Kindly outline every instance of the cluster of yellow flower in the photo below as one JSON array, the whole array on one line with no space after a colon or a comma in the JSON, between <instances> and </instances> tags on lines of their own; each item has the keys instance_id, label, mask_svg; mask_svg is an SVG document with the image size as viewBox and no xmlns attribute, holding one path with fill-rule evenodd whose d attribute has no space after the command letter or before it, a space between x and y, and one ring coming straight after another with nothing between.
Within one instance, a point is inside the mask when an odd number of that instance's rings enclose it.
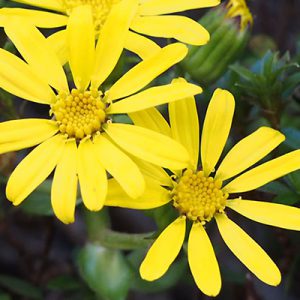
<instances>
[{"instance_id":1,"label":"cluster of yellow flower","mask_svg":"<svg viewBox=\"0 0 300 300\"><path fill-rule=\"evenodd\" d=\"M216 89L207 110L199 145L199 123L194 96L203 91L199 86L189 83L182 78L174 79L171 83L143 89L155 78L186 57L188 49L184 44L203 45L209 41L209 33L198 23L187 17L173 14L182 11L219 5L219 0L17 0L15 1L44 9L4 8L0 9L0 24L23 58L0 48L0 87L20 98L50 106L50 119L31 119L13 120L0 123L0 153L18 150L38 145L19 164L9 178L6 191L7 197L14 205L18 205L55 170L52 184L51 201L55 215L64 223L73 223L76 202L77 186L79 181L83 202L88 209L98 212L104 205L141 209L155 208L170 203L178 212L178 218L161 233L148 252L140 268L142 278L152 281L162 276L177 256L185 239L187 221L192 223L187 247L189 265L197 286L206 295L217 296L222 285L218 263L211 243L205 230L205 223L215 219L222 238L235 255L260 279L270 285L278 285L281 277L279 270L263 249L226 215L226 207L258 222L294 230L300 230L300 209L278 204L243 199L235 194L255 189L290 172L300 169L300 150L294 151L249 169L276 148L285 138L279 131L266 127L261 127L235 145L227 154L220 164L219 161L228 137L233 117L235 102L231 93L225 90ZM142 59L108 89L101 87L116 65L124 48L136 53ZM183 43L174 43L162 48L145 36L174 38ZM231 1L229 15L243 14L244 1ZM111 116L116 114L128 114L134 124L121 124L113 122ZM170 126L154 106L168 103ZM37 28L64 28L45 38ZM69 84L64 68L67 61L72 74L73 84ZM107 172L114 178L108 179Z\"/></svg>"}]
</instances>

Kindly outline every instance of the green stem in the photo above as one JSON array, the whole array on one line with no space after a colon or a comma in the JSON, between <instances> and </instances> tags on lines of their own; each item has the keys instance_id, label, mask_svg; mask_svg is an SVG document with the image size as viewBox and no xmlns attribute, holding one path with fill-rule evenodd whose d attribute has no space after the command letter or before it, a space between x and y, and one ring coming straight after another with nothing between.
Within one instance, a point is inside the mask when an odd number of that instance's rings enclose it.
<instances>
[{"instance_id":1,"label":"green stem","mask_svg":"<svg viewBox=\"0 0 300 300\"><path fill-rule=\"evenodd\" d=\"M104 247L116 249L127 250L142 248L148 247L152 240L150 237L154 234L152 233L134 234L123 233L114 231L110 229L110 219L109 214L107 208L103 208L100 212L92 212L85 210L85 217L86 225L88 236L89 241L97 243Z\"/></svg>"},{"instance_id":2,"label":"green stem","mask_svg":"<svg viewBox=\"0 0 300 300\"><path fill-rule=\"evenodd\" d=\"M109 248L124 250L130 250L134 249L145 248L149 246L153 241L154 240L150 238L153 234L152 232L148 233L136 234L131 234L118 232L108 229L104 231L103 230L101 237L98 241L102 246Z\"/></svg>"},{"instance_id":3,"label":"green stem","mask_svg":"<svg viewBox=\"0 0 300 300\"><path fill-rule=\"evenodd\" d=\"M86 227L88 235L88 239L91 241L97 241L102 238L100 237L102 236L104 231L108 228L110 228L110 219L109 215L108 210L105 206L100 212L92 212L85 209L84 208L84 212Z\"/></svg>"}]
</instances>

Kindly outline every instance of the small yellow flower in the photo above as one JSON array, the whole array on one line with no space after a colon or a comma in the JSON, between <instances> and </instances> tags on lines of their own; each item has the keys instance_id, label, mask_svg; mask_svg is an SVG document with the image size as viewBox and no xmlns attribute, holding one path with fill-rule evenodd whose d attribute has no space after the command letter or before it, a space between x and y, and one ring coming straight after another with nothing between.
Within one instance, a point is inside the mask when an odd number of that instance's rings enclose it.
<instances>
[{"instance_id":1,"label":"small yellow flower","mask_svg":"<svg viewBox=\"0 0 300 300\"><path fill-rule=\"evenodd\" d=\"M6 189L7 197L15 205L20 204L56 167L52 187L51 198L54 211L58 218L67 224L74 220L78 174L84 205L91 210L100 210L106 197L107 181L106 171L114 177L131 197L137 197L144 192L144 179L137 166L125 151L152 163L171 168L185 167L188 160L188 154L183 146L168 137L138 126L112 123L111 115L138 111L190 95L194 95L201 92L201 88L189 83L174 83L153 87L140 91L157 76L182 59L187 54L187 46L178 43L167 46L147 60L142 61L126 73L104 93L100 88L115 66L122 50L109 36L95 47L94 30L90 6L82 6L75 9L69 20L67 27L69 62L75 86L70 92L64 69L44 37L34 26L16 19L7 24L6 32L26 61L0 48L0 87L21 98L50 106L50 115L53 119L30 119L16 120L0 123L0 153L27 148L39 144L17 167L10 177Z\"/></svg>"},{"instance_id":2,"label":"small yellow flower","mask_svg":"<svg viewBox=\"0 0 300 300\"><path fill-rule=\"evenodd\" d=\"M253 18L251 13L246 3L246 0L229 0L226 7L227 7L227 17L230 18L240 17L240 26L241 30L244 30L247 26L248 24L253 25Z\"/></svg>"},{"instance_id":3,"label":"small yellow flower","mask_svg":"<svg viewBox=\"0 0 300 300\"><path fill-rule=\"evenodd\" d=\"M122 14L130 11L130 17L126 25L128 31L129 27L133 30L128 33L126 37L126 48L145 58L159 46L142 35L147 35L155 37L168 38L174 38L185 43L196 45L202 45L207 43L209 39L209 33L197 22L185 16L169 15L174 13L188 10L215 6L219 4L221 0L204 0L200 1L196 0L153 0L149 1L137 0L48 0L41 1L33 0L15 0L18 2L49 10L54 12L48 12L34 9L12 8L2 8L0 11L0 26L6 26L7 19L14 15L22 18L28 20L38 27L47 28L61 27L67 24L67 19L75 8L84 4L89 4L92 8L96 33L99 34L102 30L104 24L107 20L110 13L113 13L113 22L111 22L111 31L120 26L124 26L119 19ZM64 41L61 35L55 36L60 41Z\"/></svg>"},{"instance_id":4,"label":"small yellow flower","mask_svg":"<svg viewBox=\"0 0 300 300\"><path fill-rule=\"evenodd\" d=\"M279 132L271 128L265 127L260 128L236 144L227 154L216 170L214 170L220 158L230 130L235 104L233 96L226 90L217 89L210 101L203 126L201 144L201 168L198 163L199 147L199 126L195 100L191 97L170 103L169 108L170 127L161 115L153 108L143 112L145 116L130 114L136 124L151 128L155 126L158 131L171 136L186 146L190 155L190 164L188 168L175 172L171 177L161 168L142 162L138 162L146 177L146 191L142 196L136 199L131 199L124 194L115 180L110 180L106 205L143 209L155 208L165 204L171 202L174 209L178 210L179 217L164 230L152 245L140 267L140 273L143 279L151 281L162 277L177 256L184 242L186 231L186 223L191 221L192 225L189 235L187 248L189 265L196 284L202 292L210 296L216 296L221 288L221 278L218 263L210 240L205 230L205 226L213 219L215 219L221 235L227 245L243 264L261 280L270 285L278 285L281 279L280 271L264 250L237 225L227 217L226 212L227 208L234 210L246 217L261 223L293 230L300 230L300 209L278 204L249 200L243 200L236 194L253 190L277 178L300 168L300 150L296 150L248 170L252 166L268 154L284 140L284 136ZM235 194L234 199L229 199L231 194ZM226 181L234 177L232 181Z\"/></svg>"}]
</instances>

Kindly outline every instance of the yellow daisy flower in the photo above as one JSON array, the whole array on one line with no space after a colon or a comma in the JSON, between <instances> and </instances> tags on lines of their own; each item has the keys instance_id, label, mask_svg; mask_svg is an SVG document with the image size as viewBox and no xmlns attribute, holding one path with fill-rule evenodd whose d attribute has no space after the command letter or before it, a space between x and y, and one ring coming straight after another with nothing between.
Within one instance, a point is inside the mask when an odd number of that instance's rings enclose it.
<instances>
[{"instance_id":1,"label":"yellow daisy flower","mask_svg":"<svg viewBox=\"0 0 300 300\"><path fill-rule=\"evenodd\" d=\"M79 179L83 201L86 207L91 210L100 210L106 197L107 181L106 170L114 177L131 197L136 197L142 194L144 189L144 178L136 165L126 152L155 164L171 168L182 168L187 164L188 154L184 147L169 137L141 127L128 124L118 124L111 121L112 115L138 111L150 107L199 93L202 89L190 83L174 83L153 87L140 91L157 76L182 59L187 53L187 46L178 43L167 46L147 60L142 61L126 73L104 93L99 88L113 69L120 55L120 51L114 51L114 40L108 37L95 47L94 38L94 29L90 6L81 6L76 9L67 26L67 34L69 46L69 62L75 86L70 92L64 71L57 57L47 43L42 34L32 25L16 19L7 24L6 31L26 62L7 51L0 49L0 86L8 92L26 100L49 105L52 119L30 119L16 120L0 123L0 153L27 148L39 144L17 167L9 178L6 191L8 199L15 205L19 204L56 168L53 180L51 198L53 208L57 218L66 223L73 222L77 187L77 174Z\"/></svg>"},{"instance_id":2,"label":"yellow daisy flower","mask_svg":"<svg viewBox=\"0 0 300 300\"><path fill-rule=\"evenodd\" d=\"M0 11L0 25L5 26L8 19L12 16L18 16L31 22L38 27L45 28L54 28L66 25L68 18L74 9L79 6L85 4L89 4L92 8L96 33L100 33L104 24L107 19L109 14L113 11L114 19L111 29L112 33L120 24L119 18L124 13L131 12L130 19L128 25L133 31L128 32L125 43L125 47L143 57L145 57L159 46L142 35L165 38L174 38L185 43L196 45L202 45L207 43L209 39L209 33L197 22L185 16L173 15L168 15L178 12L194 9L216 6L220 3L220 0L163 0L152 0L148 1L140 0L47 0L40 1L34 0L17 0L14 1L49 10L54 12L48 12L35 9L11 8L2 8ZM63 41L62 34L55 36L59 41Z\"/></svg>"},{"instance_id":3,"label":"yellow daisy flower","mask_svg":"<svg viewBox=\"0 0 300 300\"><path fill-rule=\"evenodd\" d=\"M135 124L152 128L156 126L157 130L173 137L188 149L190 156L190 164L188 168L169 176L164 170L144 162L139 163L146 177L147 186L144 194L135 200L125 195L115 180L110 180L106 205L143 209L158 207L170 202L179 213L179 217L168 226L159 236L152 245L140 267L141 278L151 281L162 277L179 253L185 239L187 221L192 223L187 244L187 251L190 268L195 281L201 291L210 296L215 296L219 293L221 286L221 278L218 263L210 240L205 230L206 224L215 219L221 235L226 244L242 263L262 281L271 285L278 285L281 279L280 272L275 264L260 246L243 230L227 217L226 211L228 208L237 212L248 218L261 223L293 230L300 230L300 209L283 205L258 201L242 199L237 193L251 191L275 179L300 168L300 150L291 152L247 170L268 154L284 140L284 136L279 132L271 128L265 127L260 128L236 144L228 153L216 169L230 130L235 104L233 96L226 90L216 89L207 110L202 132L201 147L201 163L198 164L199 144L199 126L195 100L191 97L168 104L171 129L160 114L154 109L149 109L144 112L144 117L131 114ZM226 180L235 177L230 182ZM229 194L234 194L231 200Z\"/></svg>"}]
</instances>

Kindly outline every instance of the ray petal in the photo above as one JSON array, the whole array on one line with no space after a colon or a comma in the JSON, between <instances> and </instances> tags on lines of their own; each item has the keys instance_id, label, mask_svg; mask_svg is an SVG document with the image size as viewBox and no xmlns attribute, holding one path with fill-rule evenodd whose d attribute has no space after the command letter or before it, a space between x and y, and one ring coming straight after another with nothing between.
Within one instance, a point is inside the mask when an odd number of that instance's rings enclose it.
<instances>
[{"instance_id":1,"label":"ray petal","mask_svg":"<svg viewBox=\"0 0 300 300\"><path fill-rule=\"evenodd\" d=\"M223 188L225 192L232 193L236 193L249 191L255 189L289 173L300 169L300 150L296 150L271 160L256 167L244 173L236 178L228 184Z\"/></svg>"},{"instance_id":2,"label":"ray petal","mask_svg":"<svg viewBox=\"0 0 300 300\"><path fill-rule=\"evenodd\" d=\"M210 102L207 110L203 126L201 142L201 159L204 172L207 176L214 170L215 166L218 161L220 157L227 140L231 126L234 110L235 104L234 99L231 93L225 90L220 89L216 89Z\"/></svg>"},{"instance_id":3,"label":"ray petal","mask_svg":"<svg viewBox=\"0 0 300 300\"><path fill-rule=\"evenodd\" d=\"M114 141L118 145L128 152L139 158L160 166L172 169L182 169L186 167L189 157L186 149L181 145L169 137L168 137L145 128L127 124L109 124L105 129L107 133Z\"/></svg>"},{"instance_id":4,"label":"ray petal","mask_svg":"<svg viewBox=\"0 0 300 300\"><path fill-rule=\"evenodd\" d=\"M209 41L210 37L209 32L201 25L197 22L189 18L184 16L169 15L167 16L152 16L136 17L133 22L131 26L132 29L140 33L156 37L169 38L174 38L184 43L195 45L204 45Z\"/></svg>"},{"instance_id":5,"label":"ray petal","mask_svg":"<svg viewBox=\"0 0 300 300\"><path fill-rule=\"evenodd\" d=\"M107 193L107 176L106 171L97 161L97 155L96 157L94 146L90 139L88 139L79 143L78 152L78 174L80 185L83 202L88 209L94 211L99 211L103 207L104 203Z\"/></svg>"},{"instance_id":6,"label":"ray petal","mask_svg":"<svg viewBox=\"0 0 300 300\"><path fill-rule=\"evenodd\" d=\"M295 230L300 230L300 209L286 205L274 203L270 203L261 201L257 201L240 199L236 199L232 200L227 200L226 206L236 211L242 215L257 222L286 229Z\"/></svg>"},{"instance_id":7,"label":"ray petal","mask_svg":"<svg viewBox=\"0 0 300 300\"><path fill-rule=\"evenodd\" d=\"M200 290L205 294L209 296L215 296L219 294L221 287L221 279L220 272L218 264L212 245L208 236L206 232L201 223L193 223L191 231L189 236L188 245L188 259L191 271L195 281Z\"/></svg>"},{"instance_id":8,"label":"ray petal","mask_svg":"<svg viewBox=\"0 0 300 300\"><path fill-rule=\"evenodd\" d=\"M74 222L74 218L76 202L77 186L78 181L77 176L77 148L75 140L71 141L67 141L64 147L63 153L59 160L54 174L51 192L51 201L53 210L58 219L60 219L63 223L68 224Z\"/></svg>"},{"instance_id":9,"label":"ray petal","mask_svg":"<svg viewBox=\"0 0 300 300\"><path fill-rule=\"evenodd\" d=\"M188 51L187 47L180 43L174 43L163 48L159 51L154 54L149 58L144 60L131 69L116 82L111 88L108 93L108 100L115 100L132 94L142 89L143 88L154 79L175 64L183 59L186 55Z\"/></svg>"},{"instance_id":10,"label":"ray petal","mask_svg":"<svg viewBox=\"0 0 300 300\"><path fill-rule=\"evenodd\" d=\"M69 19L66 32L68 44L69 62L73 77L74 82L77 88L81 90L85 90L90 83L91 77L93 71L95 56L95 39L94 26L92 12L90 5L83 5L77 7L73 9Z\"/></svg>"},{"instance_id":11,"label":"ray petal","mask_svg":"<svg viewBox=\"0 0 300 300\"><path fill-rule=\"evenodd\" d=\"M196 103L194 97L189 97L173 102L169 102L169 115L171 127L172 135L174 139L186 147L190 155L191 165L195 171L198 167L199 145L199 124ZM176 80L176 82L186 82L181 78Z\"/></svg>"},{"instance_id":12,"label":"ray petal","mask_svg":"<svg viewBox=\"0 0 300 300\"><path fill-rule=\"evenodd\" d=\"M62 135L57 135L47 140L38 146L20 162L9 178L6 189L6 194L8 199L13 202L14 205L18 205L39 185L48 177L55 167L60 157L64 147L65 140Z\"/></svg>"},{"instance_id":13,"label":"ray petal","mask_svg":"<svg viewBox=\"0 0 300 300\"><path fill-rule=\"evenodd\" d=\"M68 83L65 74L58 57L51 47L49 47L46 39L36 27L30 23L24 22L18 19L13 19L5 26L5 31L23 57L39 77L59 91L68 91Z\"/></svg>"},{"instance_id":14,"label":"ray petal","mask_svg":"<svg viewBox=\"0 0 300 300\"><path fill-rule=\"evenodd\" d=\"M281 279L281 275L279 270L275 264L262 248L245 232L237 225L234 222L227 218L225 214L220 214L215 217L221 235L224 241L232 252L233 252L242 263L261 280L266 283L270 285L276 286L280 283Z\"/></svg>"},{"instance_id":15,"label":"ray petal","mask_svg":"<svg viewBox=\"0 0 300 300\"><path fill-rule=\"evenodd\" d=\"M7 152L12 151L18 150L30 147L40 143L54 135L58 130L56 122L50 120L42 119L23 119L19 120L14 120L0 123L0 154Z\"/></svg>"},{"instance_id":16,"label":"ray petal","mask_svg":"<svg viewBox=\"0 0 300 300\"><path fill-rule=\"evenodd\" d=\"M95 65L94 72L92 78L92 87L97 89L109 75L112 71L117 63L124 47L128 32L129 27L132 20L136 12L138 4L138 0L124 0L113 6L109 15L104 25L101 30L98 40L96 51Z\"/></svg>"},{"instance_id":17,"label":"ray petal","mask_svg":"<svg viewBox=\"0 0 300 300\"><path fill-rule=\"evenodd\" d=\"M172 263L178 255L182 246L184 240L186 227L186 221L184 217L179 217L165 229L156 240L151 247L146 256L140 267L140 273L142 278L149 281L152 281L159 278L164 275Z\"/></svg>"}]
</instances>

